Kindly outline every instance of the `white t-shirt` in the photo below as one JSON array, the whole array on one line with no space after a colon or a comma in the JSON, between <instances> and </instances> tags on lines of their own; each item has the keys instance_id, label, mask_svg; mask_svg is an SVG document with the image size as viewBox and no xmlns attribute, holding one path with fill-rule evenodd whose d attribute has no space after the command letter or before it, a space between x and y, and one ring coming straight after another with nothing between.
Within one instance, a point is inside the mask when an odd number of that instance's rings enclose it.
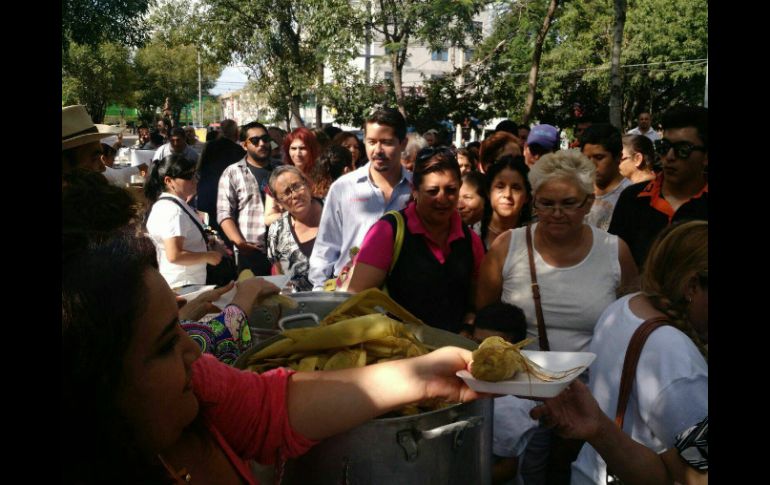
<instances>
[{"instance_id":1,"label":"white t-shirt","mask_svg":"<svg viewBox=\"0 0 770 485\"><path fill-rule=\"evenodd\" d=\"M183 250L193 252L207 252L207 246L199 230L188 214L194 215L196 213L182 199L168 193L163 193L153 206L146 225L148 234L155 244L160 272L166 280L171 288L182 286L188 284L206 284L206 263L190 265L180 265L169 262L166 255L164 240L179 236L184 237ZM162 200L166 198L174 198L186 206L187 212L172 202Z\"/></svg>"},{"instance_id":2,"label":"white t-shirt","mask_svg":"<svg viewBox=\"0 0 770 485\"><path fill-rule=\"evenodd\" d=\"M647 132L643 133L640 130L638 126L626 132L627 134L634 135L642 135L647 137L653 142L661 138L654 129L650 128Z\"/></svg>"},{"instance_id":3,"label":"white t-shirt","mask_svg":"<svg viewBox=\"0 0 770 485\"><path fill-rule=\"evenodd\" d=\"M522 399L515 396L503 396L494 399L493 454L502 457L517 457L524 453L531 434L539 425L538 421L532 419L529 415L530 410L540 403L527 399Z\"/></svg>"},{"instance_id":4,"label":"white t-shirt","mask_svg":"<svg viewBox=\"0 0 770 485\"><path fill-rule=\"evenodd\" d=\"M493 455L506 458L515 457L519 458L519 471L523 464L522 459L530 439L540 424L529 416L529 411L540 403L527 399L522 399L511 395L494 398L493 431ZM518 471L516 477L507 483L518 485L522 483L521 475Z\"/></svg>"},{"instance_id":5,"label":"white t-shirt","mask_svg":"<svg viewBox=\"0 0 770 485\"><path fill-rule=\"evenodd\" d=\"M621 274L618 256L618 237L590 225L593 235L593 244L587 256L579 263L571 267L557 268L546 263L534 247L534 258L547 336L552 351L587 351L597 320L607 306L616 299L616 290L620 284ZM502 273L503 281L501 301L520 307L526 316L528 336L537 339L526 348L539 350L536 313L533 299L525 231L526 227L511 230L511 240ZM532 225L533 239L537 223Z\"/></svg>"},{"instance_id":6,"label":"white t-shirt","mask_svg":"<svg viewBox=\"0 0 770 485\"><path fill-rule=\"evenodd\" d=\"M671 326L664 326L651 333L641 353L625 416L623 431L635 440L659 454L674 446L676 434L696 424L708 414L708 365L694 344L685 334ZM616 413L621 374L627 348L633 333L643 321L631 312L628 302L639 293L624 296L607 308L597 324L590 348L597 356L590 368L590 390L604 413L613 418ZM572 484L587 484L606 483L606 464L591 446L586 443L572 467Z\"/></svg>"},{"instance_id":7,"label":"white t-shirt","mask_svg":"<svg viewBox=\"0 0 770 485\"><path fill-rule=\"evenodd\" d=\"M628 178L622 178L621 182L611 191L602 195L597 195L590 211L584 218L585 223L603 230L608 230L611 220L614 208L623 190L633 184Z\"/></svg>"}]
</instances>

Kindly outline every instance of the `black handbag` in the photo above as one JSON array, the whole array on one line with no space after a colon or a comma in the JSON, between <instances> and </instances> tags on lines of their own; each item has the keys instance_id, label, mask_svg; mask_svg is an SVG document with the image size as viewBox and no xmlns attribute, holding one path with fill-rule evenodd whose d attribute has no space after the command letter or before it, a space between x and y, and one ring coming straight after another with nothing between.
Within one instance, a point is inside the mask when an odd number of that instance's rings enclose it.
<instances>
[{"instance_id":1,"label":"black handbag","mask_svg":"<svg viewBox=\"0 0 770 485\"><path fill-rule=\"evenodd\" d=\"M206 284L210 285L212 284L218 287L226 285L237 278L237 267L233 257L223 254L220 263L216 265L207 264L207 271ZM200 221L194 216L177 200L173 198L164 198L161 200L168 200L178 205L193 221L200 232L208 248L209 246L209 238Z\"/></svg>"}]
</instances>

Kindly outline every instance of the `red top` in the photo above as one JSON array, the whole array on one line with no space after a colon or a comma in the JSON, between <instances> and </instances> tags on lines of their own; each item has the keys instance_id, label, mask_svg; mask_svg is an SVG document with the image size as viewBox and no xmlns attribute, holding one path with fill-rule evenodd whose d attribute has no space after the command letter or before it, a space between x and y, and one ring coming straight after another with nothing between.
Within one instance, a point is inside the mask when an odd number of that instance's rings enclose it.
<instances>
[{"instance_id":1,"label":"red top","mask_svg":"<svg viewBox=\"0 0 770 485\"><path fill-rule=\"evenodd\" d=\"M390 268L393 256L393 250L395 235L392 227L387 221L380 219L370 229L362 242L360 251L357 256L356 261L365 263L387 272ZM411 201L405 209L406 219L406 228L411 234L422 235L429 249L439 263L443 265L451 251L450 244L454 241L465 237L462 227L462 221L458 211L454 212L450 221L450 230L446 245L442 247L436 242L432 238L425 228L416 211L416 203ZM471 245L474 259L473 280L477 280L481 261L484 256L484 247L480 238L474 231L469 231L471 236Z\"/></svg>"},{"instance_id":2,"label":"red top","mask_svg":"<svg viewBox=\"0 0 770 485\"><path fill-rule=\"evenodd\" d=\"M288 378L294 371L281 368L260 374L250 371L241 371L220 362L211 355L203 354L193 365L193 390L199 401L206 426L244 481L253 485L257 484L248 461L253 459L262 464L270 464L303 454L317 442L300 435L290 425L287 412L286 393Z\"/></svg>"},{"instance_id":3,"label":"red top","mask_svg":"<svg viewBox=\"0 0 770 485\"><path fill-rule=\"evenodd\" d=\"M661 196L661 192L663 183L663 174L660 173L639 193L637 197L650 197L650 206L656 210L668 216L668 222L670 224L675 213L674 209L666 199ZM689 200L700 198L704 193L708 193L708 183L706 183L702 189L692 197Z\"/></svg>"}]
</instances>

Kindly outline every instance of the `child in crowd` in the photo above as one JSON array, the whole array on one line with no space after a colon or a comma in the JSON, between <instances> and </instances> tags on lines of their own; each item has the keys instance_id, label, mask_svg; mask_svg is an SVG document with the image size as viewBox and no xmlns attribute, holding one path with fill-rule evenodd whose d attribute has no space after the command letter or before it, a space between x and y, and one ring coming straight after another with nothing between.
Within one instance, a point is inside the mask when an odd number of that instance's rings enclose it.
<instances>
[{"instance_id":1,"label":"child in crowd","mask_svg":"<svg viewBox=\"0 0 770 485\"><path fill-rule=\"evenodd\" d=\"M530 410L536 406L538 402L508 395L496 398L494 402L493 435L493 484L523 484L519 471L524 469L524 452L532 434L538 425L538 421L532 419L529 415ZM487 337L500 336L513 344L526 338L526 319L521 308L507 303L497 302L486 306L478 311L475 318L473 339L480 343Z\"/></svg>"}]
</instances>

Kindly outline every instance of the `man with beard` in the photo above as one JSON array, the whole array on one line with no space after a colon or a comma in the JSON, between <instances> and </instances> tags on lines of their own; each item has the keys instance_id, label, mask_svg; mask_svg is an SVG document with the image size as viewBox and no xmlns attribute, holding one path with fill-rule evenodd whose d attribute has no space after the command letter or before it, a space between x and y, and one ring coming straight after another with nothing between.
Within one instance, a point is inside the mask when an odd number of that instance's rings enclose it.
<instances>
[{"instance_id":1,"label":"man with beard","mask_svg":"<svg viewBox=\"0 0 770 485\"><path fill-rule=\"evenodd\" d=\"M648 137L653 143L660 138L658 134L651 126L651 117L650 113L646 111L641 111L638 116L638 125L636 128L629 130L627 134L638 135L642 135Z\"/></svg>"},{"instance_id":2,"label":"man with beard","mask_svg":"<svg viewBox=\"0 0 770 485\"><path fill-rule=\"evenodd\" d=\"M620 237L628 244L637 266L641 268L651 244L659 232L670 224L686 220L708 220L708 109L701 107L677 106L666 112L662 118L663 138L655 142L655 148L661 160L663 170L652 180L632 185L623 191L616 205L608 231Z\"/></svg>"},{"instance_id":3,"label":"man with beard","mask_svg":"<svg viewBox=\"0 0 770 485\"><path fill-rule=\"evenodd\" d=\"M220 178L217 193L217 221L225 234L238 251L238 272L248 268L257 276L270 274L270 263L266 255L265 226L263 222L264 208L264 192L272 167L270 162L271 150L271 138L265 126L258 122L252 122L241 127L240 138L241 144L246 151L246 155L242 160L227 167Z\"/></svg>"},{"instance_id":4,"label":"man with beard","mask_svg":"<svg viewBox=\"0 0 770 485\"><path fill-rule=\"evenodd\" d=\"M118 134L120 130L104 125L95 125L83 104L72 106L62 107L62 175L75 169L80 168L96 172L105 172L105 166L101 159L102 152L101 139Z\"/></svg>"},{"instance_id":5,"label":"man with beard","mask_svg":"<svg viewBox=\"0 0 770 485\"><path fill-rule=\"evenodd\" d=\"M369 162L360 168L341 177L331 185L324 206L314 247L310 259L309 279L315 290L323 289L326 280L338 275L346 263L351 259L350 250L360 245L369 228L387 211L404 209L411 196L411 173L401 166L401 155L406 147L406 122L398 110L387 108L375 108L366 120L364 140L365 148Z\"/></svg>"}]
</instances>

